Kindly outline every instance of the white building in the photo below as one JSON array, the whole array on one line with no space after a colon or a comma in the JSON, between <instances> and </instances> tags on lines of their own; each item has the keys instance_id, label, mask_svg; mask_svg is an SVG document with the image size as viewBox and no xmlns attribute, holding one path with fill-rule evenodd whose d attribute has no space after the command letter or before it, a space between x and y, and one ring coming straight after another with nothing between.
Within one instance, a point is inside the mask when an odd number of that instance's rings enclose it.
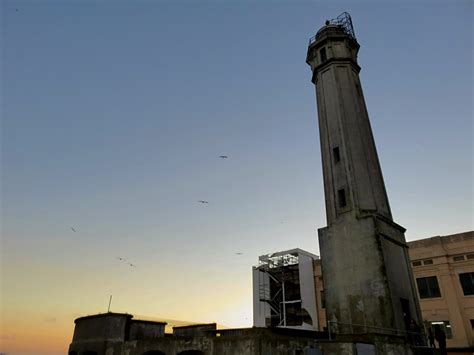
<instances>
[{"instance_id":1,"label":"white building","mask_svg":"<svg viewBox=\"0 0 474 355\"><path fill-rule=\"evenodd\" d=\"M282 327L312 330L318 330L318 315L316 301L315 282L313 262L320 257L300 249L293 249L266 255L259 256L258 266L253 267L253 326L258 327Z\"/></svg>"}]
</instances>

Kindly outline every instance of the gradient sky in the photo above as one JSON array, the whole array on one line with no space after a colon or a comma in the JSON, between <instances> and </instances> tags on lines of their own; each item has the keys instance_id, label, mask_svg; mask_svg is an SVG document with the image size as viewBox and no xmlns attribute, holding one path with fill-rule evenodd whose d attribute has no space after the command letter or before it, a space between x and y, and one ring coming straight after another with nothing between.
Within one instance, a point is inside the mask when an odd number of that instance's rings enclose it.
<instances>
[{"instance_id":1,"label":"gradient sky","mask_svg":"<svg viewBox=\"0 0 474 355\"><path fill-rule=\"evenodd\" d=\"M215 321L226 326L251 326L252 317L251 268L261 254L297 247L319 254L316 229L326 224L314 87L305 59L308 40L326 21L345 10L351 13L360 47L361 79L395 221L407 228L407 241L473 230L473 147L472 94L473 6L471 1L368 2L272 1L57 1L1 1L2 147L1 306L0 352L24 355L64 354L71 339L75 317L106 311L109 297L113 293L112 311L199 322ZM137 265L134 269L118 259L119 255ZM196 202L201 199L210 201L205 206Z\"/></svg>"}]
</instances>

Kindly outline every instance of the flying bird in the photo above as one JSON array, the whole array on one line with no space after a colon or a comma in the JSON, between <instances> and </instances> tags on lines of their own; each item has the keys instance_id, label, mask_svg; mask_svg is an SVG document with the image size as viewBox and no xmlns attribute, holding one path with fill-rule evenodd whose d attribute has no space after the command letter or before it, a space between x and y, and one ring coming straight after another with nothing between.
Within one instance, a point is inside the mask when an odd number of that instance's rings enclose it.
<instances>
[{"instance_id":1,"label":"flying bird","mask_svg":"<svg viewBox=\"0 0 474 355\"><path fill-rule=\"evenodd\" d=\"M241 252L238 252L234 254L238 255L243 255L243 253Z\"/></svg>"},{"instance_id":2,"label":"flying bird","mask_svg":"<svg viewBox=\"0 0 474 355\"><path fill-rule=\"evenodd\" d=\"M135 267L137 265L130 263L129 264L131 267Z\"/></svg>"},{"instance_id":3,"label":"flying bird","mask_svg":"<svg viewBox=\"0 0 474 355\"><path fill-rule=\"evenodd\" d=\"M204 200L200 200L197 202L204 204L208 204L209 202Z\"/></svg>"},{"instance_id":4,"label":"flying bird","mask_svg":"<svg viewBox=\"0 0 474 355\"><path fill-rule=\"evenodd\" d=\"M122 261L125 260L125 259L121 257L118 257L116 258Z\"/></svg>"},{"instance_id":5,"label":"flying bird","mask_svg":"<svg viewBox=\"0 0 474 355\"><path fill-rule=\"evenodd\" d=\"M229 157L226 155L220 155L219 157L223 159L227 159Z\"/></svg>"},{"instance_id":6,"label":"flying bird","mask_svg":"<svg viewBox=\"0 0 474 355\"><path fill-rule=\"evenodd\" d=\"M76 230L72 227L69 228L74 232L76 232Z\"/></svg>"}]
</instances>

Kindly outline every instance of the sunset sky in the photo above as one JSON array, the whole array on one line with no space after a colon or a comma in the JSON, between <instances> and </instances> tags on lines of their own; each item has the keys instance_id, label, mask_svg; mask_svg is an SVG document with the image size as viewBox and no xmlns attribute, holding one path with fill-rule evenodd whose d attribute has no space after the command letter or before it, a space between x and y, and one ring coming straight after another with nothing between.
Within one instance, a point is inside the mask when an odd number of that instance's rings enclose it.
<instances>
[{"instance_id":1,"label":"sunset sky","mask_svg":"<svg viewBox=\"0 0 474 355\"><path fill-rule=\"evenodd\" d=\"M251 268L262 254L298 247L319 255L317 229L326 225L314 86L305 59L308 40L329 19L349 10L360 45L361 79L395 222L407 228L407 241L473 230L472 1L361 1L324 3L320 1L75 1L1 1L1 153L1 303L0 352L18 355L64 355L72 338L75 317L107 311L109 296L113 294L112 311L152 317L197 322L217 322L225 326L252 326Z\"/></svg>"}]
</instances>

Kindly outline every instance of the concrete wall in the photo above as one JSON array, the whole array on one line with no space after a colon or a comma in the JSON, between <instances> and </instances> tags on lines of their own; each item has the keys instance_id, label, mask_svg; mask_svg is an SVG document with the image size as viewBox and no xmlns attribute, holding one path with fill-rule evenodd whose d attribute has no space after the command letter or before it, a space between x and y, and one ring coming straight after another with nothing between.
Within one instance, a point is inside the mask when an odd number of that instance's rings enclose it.
<instances>
[{"instance_id":1,"label":"concrete wall","mask_svg":"<svg viewBox=\"0 0 474 355\"><path fill-rule=\"evenodd\" d=\"M99 355L121 355L123 342L150 339L158 339L164 337L164 331L165 323L146 321L138 321L132 320L133 316L128 314L106 313L76 319L73 339L68 352L76 351L77 355L81 355L87 351L91 351L95 352Z\"/></svg>"},{"instance_id":2,"label":"concrete wall","mask_svg":"<svg viewBox=\"0 0 474 355\"><path fill-rule=\"evenodd\" d=\"M167 355L176 355L185 351L195 350L203 352L206 355L213 355L212 350L212 343L210 338L206 337L167 337L157 340L133 341L125 342L123 345L123 352L119 355L142 355L149 351L160 351Z\"/></svg>"},{"instance_id":3,"label":"concrete wall","mask_svg":"<svg viewBox=\"0 0 474 355\"><path fill-rule=\"evenodd\" d=\"M407 331L401 299L406 299L409 304L409 314L405 317L414 319L421 325L421 316L414 288L414 282L408 258L408 252L402 232L396 225L380 227L385 222L373 217L351 219L348 214L347 220L337 223L325 229L320 230L320 250L323 255L322 262L322 272L324 272L326 307L335 311L327 313L328 320L341 323L351 323L355 326L342 325L332 331L345 332L379 331L391 334L402 334ZM320 292L316 295L320 298Z\"/></svg>"},{"instance_id":4,"label":"concrete wall","mask_svg":"<svg viewBox=\"0 0 474 355\"><path fill-rule=\"evenodd\" d=\"M405 229L388 220L378 218L374 220L380 247L382 250L385 272L387 277L395 320L394 328L402 330L406 330L406 325L412 318L421 326L422 317L418 299L416 293L416 289L408 253L408 246L405 241L404 233ZM402 302L402 298L408 302L408 310L403 309Z\"/></svg>"},{"instance_id":5,"label":"concrete wall","mask_svg":"<svg viewBox=\"0 0 474 355\"><path fill-rule=\"evenodd\" d=\"M333 322L331 325L332 331L340 333L357 333L374 331L374 327L379 328L392 328L395 324L395 320L388 283L383 265L383 256L376 237L373 218L367 218L359 221L348 214L346 219L332 225L324 230L320 230L319 240L322 257L322 268L325 284L326 305L328 321Z\"/></svg>"},{"instance_id":6,"label":"concrete wall","mask_svg":"<svg viewBox=\"0 0 474 355\"><path fill-rule=\"evenodd\" d=\"M248 329L226 330L219 332L215 335L211 333L206 336L178 337L172 336L153 341L149 340L141 341L129 341L124 343L122 355L142 355L146 352L151 350L160 351L168 355L176 355L181 352L193 350L200 351L206 355L283 355L294 354L296 350L303 350L311 347L316 348L316 340L310 338L276 335L267 329L250 328Z\"/></svg>"},{"instance_id":7,"label":"concrete wall","mask_svg":"<svg viewBox=\"0 0 474 355\"><path fill-rule=\"evenodd\" d=\"M75 320L75 328L72 342L69 349L70 353L74 351L79 355L81 355L89 351L95 352L99 355L120 355L123 342L127 340L130 322L133 315L113 313L101 314L79 318Z\"/></svg>"},{"instance_id":8,"label":"concrete wall","mask_svg":"<svg viewBox=\"0 0 474 355\"><path fill-rule=\"evenodd\" d=\"M212 331L217 329L217 327L216 323L212 323L210 324L203 324L193 325L187 326L173 327L173 335L178 337L185 336L202 336L206 335L208 331Z\"/></svg>"},{"instance_id":9,"label":"concrete wall","mask_svg":"<svg viewBox=\"0 0 474 355\"><path fill-rule=\"evenodd\" d=\"M124 341L125 337L127 323L131 320L132 316L127 314L107 313L109 314L102 314L84 317L76 319L75 324L75 328L73 338L73 342L88 341Z\"/></svg>"},{"instance_id":10,"label":"concrete wall","mask_svg":"<svg viewBox=\"0 0 474 355\"><path fill-rule=\"evenodd\" d=\"M132 340L139 340L160 338L164 337L166 323L153 322L136 320L132 320L130 328L129 339Z\"/></svg>"},{"instance_id":11,"label":"concrete wall","mask_svg":"<svg viewBox=\"0 0 474 355\"><path fill-rule=\"evenodd\" d=\"M362 339L351 337L334 341L330 341L318 332L284 328L252 328L206 331L205 329L212 328L212 324L196 327L194 336L175 336L171 335L140 340L133 339L117 342L90 340L93 338L82 337L78 342L73 342L70 347L70 351L76 351L76 355L82 355L87 351L94 351L99 355L142 355L146 354L185 355L306 355L407 355L412 353L401 338L393 338L376 335L370 336L365 334ZM146 325L140 329L149 330L158 326L150 324ZM147 322L136 322L135 331ZM116 317L108 317L109 321L115 321ZM153 336L159 335L157 332L152 332ZM106 323L101 323L107 327Z\"/></svg>"}]
</instances>

